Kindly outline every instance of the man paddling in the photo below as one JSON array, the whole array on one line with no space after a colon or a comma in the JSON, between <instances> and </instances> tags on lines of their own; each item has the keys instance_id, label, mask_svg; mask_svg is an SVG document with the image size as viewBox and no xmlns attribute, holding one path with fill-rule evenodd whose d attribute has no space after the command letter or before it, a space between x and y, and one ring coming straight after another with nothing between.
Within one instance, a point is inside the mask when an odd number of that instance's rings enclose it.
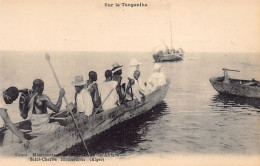
<instances>
[{"instance_id":1,"label":"man paddling","mask_svg":"<svg viewBox=\"0 0 260 166\"><path fill-rule=\"evenodd\" d=\"M61 88L59 95L58 100L56 104L53 104L52 102L47 95L43 94L44 87L44 83L41 79L37 79L33 81L33 85L32 90L33 88L33 93L31 99L29 103L29 117L31 121L32 125L32 132L35 134L45 134L53 131L59 127L61 126L57 123L49 123L50 117L48 113L47 112L47 108L57 113L60 109L62 104L62 98L65 94L65 92L63 88Z\"/></svg>"},{"instance_id":2,"label":"man paddling","mask_svg":"<svg viewBox=\"0 0 260 166\"><path fill-rule=\"evenodd\" d=\"M19 92L17 88L15 87L9 87L7 90L3 91L2 95L0 97L0 115L2 118L5 124L9 130L6 131L3 143L3 145L7 145L16 142L16 143L23 142L25 148L28 148L30 142L26 139L25 139L24 135L21 131L16 128L10 119L8 114L7 111L7 105L11 104L18 98Z\"/></svg>"}]
</instances>

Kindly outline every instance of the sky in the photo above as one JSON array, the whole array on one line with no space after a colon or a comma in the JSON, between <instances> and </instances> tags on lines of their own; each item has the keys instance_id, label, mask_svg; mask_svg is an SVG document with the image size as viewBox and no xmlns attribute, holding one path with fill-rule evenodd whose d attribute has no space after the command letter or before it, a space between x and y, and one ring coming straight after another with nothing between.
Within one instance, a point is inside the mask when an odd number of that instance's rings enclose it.
<instances>
[{"instance_id":1,"label":"sky","mask_svg":"<svg viewBox=\"0 0 260 166\"><path fill-rule=\"evenodd\" d=\"M97 1L91 0L62 0L58 1L54 0L21 0L17 1L11 0L2 0L0 3L0 50L18 50L33 51L37 50L88 51L150 51L163 48L163 41L169 46L171 46L171 31L172 33L172 44L174 48L183 48L185 52L260 52L260 0L173 0L169 1L165 0L101 0ZM143 3L149 5L146 7L105 7L104 3L122 3L120 2L135 3Z\"/></svg>"}]
</instances>

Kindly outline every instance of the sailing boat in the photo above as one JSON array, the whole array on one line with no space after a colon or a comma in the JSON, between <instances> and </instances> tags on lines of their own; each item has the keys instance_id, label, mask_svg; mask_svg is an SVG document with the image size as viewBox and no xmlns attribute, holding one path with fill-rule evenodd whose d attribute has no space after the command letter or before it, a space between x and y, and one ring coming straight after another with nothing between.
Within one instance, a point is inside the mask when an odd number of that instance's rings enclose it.
<instances>
[{"instance_id":1,"label":"sailing boat","mask_svg":"<svg viewBox=\"0 0 260 166\"><path fill-rule=\"evenodd\" d=\"M172 35L171 20L170 21L171 38L171 49L168 48L168 47L162 39L162 41L166 48L164 51L162 50L157 51L159 52L153 53L153 57L156 63L157 62L171 61L175 61L182 60L183 58L184 52L182 48L180 48L177 50L173 49L172 44Z\"/></svg>"}]
</instances>

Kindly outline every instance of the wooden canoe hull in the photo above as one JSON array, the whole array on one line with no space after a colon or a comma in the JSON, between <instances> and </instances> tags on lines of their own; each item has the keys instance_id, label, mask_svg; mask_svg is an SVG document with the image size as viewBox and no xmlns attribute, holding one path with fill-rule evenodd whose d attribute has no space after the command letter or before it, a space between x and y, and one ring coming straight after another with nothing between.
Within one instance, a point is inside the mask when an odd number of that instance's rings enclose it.
<instances>
[{"instance_id":1,"label":"wooden canoe hull","mask_svg":"<svg viewBox=\"0 0 260 166\"><path fill-rule=\"evenodd\" d=\"M153 54L153 57L156 63L157 62L172 61L178 61L183 59L183 53L174 53L170 54L161 54L163 55L157 54Z\"/></svg>"},{"instance_id":2,"label":"wooden canoe hull","mask_svg":"<svg viewBox=\"0 0 260 166\"><path fill-rule=\"evenodd\" d=\"M260 87L258 86L253 86L247 85L245 84L249 83L253 81L245 80L230 79L230 83L225 83L221 81L223 81L223 77L213 77L209 80L212 85L216 91L220 92L218 93L228 94L245 97L254 98L259 98L260 100Z\"/></svg>"},{"instance_id":3,"label":"wooden canoe hull","mask_svg":"<svg viewBox=\"0 0 260 166\"><path fill-rule=\"evenodd\" d=\"M94 117L88 117L84 115L75 114L75 118L81 132L85 141L89 140L94 136L116 125L121 122L131 119L148 111L155 106L161 102L165 97L169 87L170 82L168 79L166 85L159 88L155 91L147 95L144 103L138 103L137 100L130 101L128 108L122 105L113 109L108 110L103 112L99 114ZM15 153L24 153L28 154L37 153L44 154L48 153L59 154L77 144L81 142L81 140L70 117L69 117L62 123L67 123L66 127L62 127L58 129L54 132L46 135L40 136L30 141L30 148L25 150L22 144L14 144L4 147L0 150L0 154L5 155L15 155Z\"/></svg>"}]
</instances>

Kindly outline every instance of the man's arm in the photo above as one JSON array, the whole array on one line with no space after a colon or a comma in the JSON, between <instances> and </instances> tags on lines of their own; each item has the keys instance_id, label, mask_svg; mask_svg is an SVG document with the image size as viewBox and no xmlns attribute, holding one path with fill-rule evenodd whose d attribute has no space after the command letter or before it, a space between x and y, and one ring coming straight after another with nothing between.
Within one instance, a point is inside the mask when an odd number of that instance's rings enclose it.
<instances>
[{"instance_id":1,"label":"man's arm","mask_svg":"<svg viewBox=\"0 0 260 166\"><path fill-rule=\"evenodd\" d=\"M5 124L16 136L20 138L23 143L26 143L28 140L24 138L24 134L14 126L14 125L11 121L7 112L6 111L8 110L1 108L0 109L0 114L5 123Z\"/></svg>"},{"instance_id":2,"label":"man's arm","mask_svg":"<svg viewBox=\"0 0 260 166\"><path fill-rule=\"evenodd\" d=\"M57 111L58 113L60 109L62 104L62 97L64 97L65 93L64 89L62 88L60 91L59 97L57 103L54 105L51 101L48 96L44 96L46 97L45 103L46 101L46 106L50 109L57 113Z\"/></svg>"}]
</instances>

